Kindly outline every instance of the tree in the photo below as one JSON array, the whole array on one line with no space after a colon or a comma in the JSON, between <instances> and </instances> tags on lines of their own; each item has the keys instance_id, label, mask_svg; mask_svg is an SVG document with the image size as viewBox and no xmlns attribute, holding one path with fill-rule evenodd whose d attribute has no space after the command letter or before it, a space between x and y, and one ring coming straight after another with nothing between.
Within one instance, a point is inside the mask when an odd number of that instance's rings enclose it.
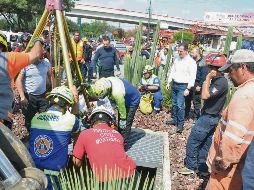
<instances>
[{"instance_id":1,"label":"tree","mask_svg":"<svg viewBox=\"0 0 254 190\"><path fill-rule=\"evenodd\" d=\"M108 25L107 22L103 21L95 21L91 23L83 23L81 26L82 30L82 34L86 36L93 37L99 37L101 35L105 34L107 32L113 32L116 28L113 26Z\"/></svg>"},{"instance_id":2,"label":"tree","mask_svg":"<svg viewBox=\"0 0 254 190\"><path fill-rule=\"evenodd\" d=\"M0 19L0 30L9 30L9 27L7 21L4 19Z\"/></svg>"},{"instance_id":3,"label":"tree","mask_svg":"<svg viewBox=\"0 0 254 190\"><path fill-rule=\"evenodd\" d=\"M39 17L43 12L45 8L45 2L47 1L29 0L1 0L0 5L0 15L4 17L5 18L7 22L9 27L13 30L20 31L30 31L30 32L34 30L35 24L31 24L31 23L35 23L35 17ZM63 0L64 2L65 7L66 11L69 11L74 5L74 0Z\"/></svg>"},{"instance_id":4,"label":"tree","mask_svg":"<svg viewBox=\"0 0 254 190\"><path fill-rule=\"evenodd\" d=\"M77 23L72 21L73 20L67 19L67 23L69 30L70 33L72 33L76 31L80 31L78 30L80 29L78 24Z\"/></svg>"},{"instance_id":5,"label":"tree","mask_svg":"<svg viewBox=\"0 0 254 190\"><path fill-rule=\"evenodd\" d=\"M174 43L175 41L182 42L180 41L185 42L189 44L193 42L194 40L194 35L193 33L186 30L181 30L177 32L173 35L173 39Z\"/></svg>"}]
</instances>

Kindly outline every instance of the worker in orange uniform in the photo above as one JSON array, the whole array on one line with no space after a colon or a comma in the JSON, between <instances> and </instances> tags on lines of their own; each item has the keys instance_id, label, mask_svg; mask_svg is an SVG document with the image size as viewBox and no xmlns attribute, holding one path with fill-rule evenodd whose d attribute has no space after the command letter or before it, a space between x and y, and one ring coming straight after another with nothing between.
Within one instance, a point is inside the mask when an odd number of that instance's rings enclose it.
<instances>
[{"instance_id":1,"label":"worker in orange uniform","mask_svg":"<svg viewBox=\"0 0 254 190\"><path fill-rule=\"evenodd\" d=\"M254 135L254 52L247 50L238 50L232 57L231 61L221 68L220 71L228 72L231 80L237 89L226 109L225 109L220 122L215 133L213 142L208 155L207 163L211 172L211 176L207 185L206 190L242 190L242 180L241 173L244 163L248 147L249 147Z\"/></svg>"},{"instance_id":2,"label":"worker in orange uniform","mask_svg":"<svg viewBox=\"0 0 254 190\"><path fill-rule=\"evenodd\" d=\"M8 113L11 112L11 106L13 101L13 97L12 86L15 77L18 73L22 69L30 64L34 63L39 60L43 53L42 45L42 41L38 38L35 38L33 42L34 46L33 47L29 53L9 52L7 50L7 40L6 36L2 33L0 33L0 88L0 122L4 123L9 120Z\"/></svg>"},{"instance_id":3,"label":"worker in orange uniform","mask_svg":"<svg viewBox=\"0 0 254 190\"><path fill-rule=\"evenodd\" d=\"M80 68L80 70L82 74L82 75L85 79L86 74L85 65L84 55L83 46L84 46L83 42L80 38L80 33L76 31L75 33L74 31L74 35L72 40L72 44L75 56Z\"/></svg>"}]
</instances>

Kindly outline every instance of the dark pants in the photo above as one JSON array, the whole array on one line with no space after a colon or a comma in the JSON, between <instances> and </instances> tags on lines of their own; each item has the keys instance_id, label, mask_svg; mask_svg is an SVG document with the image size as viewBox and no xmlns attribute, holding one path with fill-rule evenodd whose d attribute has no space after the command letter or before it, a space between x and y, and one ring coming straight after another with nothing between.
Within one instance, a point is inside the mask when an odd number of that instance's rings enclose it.
<instances>
[{"instance_id":1,"label":"dark pants","mask_svg":"<svg viewBox=\"0 0 254 190\"><path fill-rule=\"evenodd\" d=\"M186 90L187 86L187 84L183 83L179 83L173 82L171 95L172 97L172 118L174 122L175 122L177 126L183 127L184 123L185 113L185 102L184 91Z\"/></svg>"},{"instance_id":2,"label":"dark pants","mask_svg":"<svg viewBox=\"0 0 254 190\"><path fill-rule=\"evenodd\" d=\"M198 119L200 117L201 105L201 92L198 92L195 90L195 86L194 89L191 90L189 95L185 97L185 118L188 119L189 117L189 115L191 107L191 101L193 101L194 109L194 119Z\"/></svg>"},{"instance_id":3,"label":"dark pants","mask_svg":"<svg viewBox=\"0 0 254 190\"><path fill-rule=\"evenodd\" d=\"M83 79L86 79L87 75L87 68L86 64L83 64L79 63L80 70L82 75Z\"/></svg>"},{"instance_id":4,"label":"dark pants","mask_svg":"<svg viewBox=\"0 0 254 190\"><path fill-rule=\"evenodd\" d=\"M250 145L248 150L247 155L244 166L242 173L243 185L243 190L254 190L254 160L253 162L254 154L254 141L253 139Z\"/></svg>"},{"instance_id":5,"label":"dark pants","mask_svg":"<svg viewBox=\"0 0 254 190\"><path fill-rule=\"evenodd\" d=\"M104 77L105 78L110 77L114 77L114 70L112 71L108 71L102 70L100 71L99 72L99 78L103 78Z\"/></svg>"},{"instance_id":6,"label":"dark pants","mask_svg":"<svg viewBox=\"0 0 254 190\"><path fill-rule=\"evenodd\" d=\"M220 118L219 116L205 115L201 115L192 129L187 141L186 150L185 166L190 169L195 170L197 170L203 172L207 172L208 170L206 163L207 156L212 142L212 137L214 133L214 130L218 123Z\"/></svg>"},{"instance_id":7,"label":"dark pants","mask_svg":"<svg viewBox=\"0 0 254 190\"><path fill-rule=\"evenodd\" d=\"M91 83L91 79L93 78L93 67L91 63L92 62L87 62L86 64L88 68L88 82Z\"/></svg>"},{"instance_id":8,"label":"dark pants","mask_svg":"<svg viewBox=\"0 0 254 190\"><path fill-rule=\"evenodd\" d=\"M28 105L27 106L23 111L24 111L25 119L25 125L28 131L30 132L31 125L31 121L32 119L38 111L40 113L46 111L46 108L47 110L49 104L48 100L45 99L45 94L39 95L25 94L26 97L28 101Z\"/></svg>"},{"instance_id":9,"label":"dark pants","mask_svg":"<svg viewBox=\"0 0 254 190\"><path fill-rule=\"evenodd\" d=\"M130 107L132 108L126 108L126 128L124 129L119 128L119 131L120 133L123 137L125 141L126 141L126 140L129 136L131 132L131 129L132 125L135 115L136 111L138 107L133 107L135 108ZM117 117L120 118L120 117L121 116Z\"/></svg>"}]
</instances>

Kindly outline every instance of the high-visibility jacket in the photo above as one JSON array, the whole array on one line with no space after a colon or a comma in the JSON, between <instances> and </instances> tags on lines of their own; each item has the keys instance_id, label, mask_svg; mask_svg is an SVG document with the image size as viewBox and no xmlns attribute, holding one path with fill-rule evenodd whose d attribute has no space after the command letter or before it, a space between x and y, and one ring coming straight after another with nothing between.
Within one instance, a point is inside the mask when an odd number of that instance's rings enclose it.
<instances>
[{"instance_id":1,"label":"high-visibility jacket","mask_svg":"<svg viewBox=\"0 0 254 190\"><path fill-rule=\"evenodd\" d=\"M238 87L230 102L228 106L223 113L222 118L218 126L214 135L214 139L209 152L207 162L208 166L212 173L216 172L217 173L226 177L239 176L241 179L241 173L246 155L246 150L250 144L253 138L254 134L254 78L247 81ZM222 158L223 164L230 167L224 171L217 171L214 164L215 159L217 156Z\"/></svg>"},{"instance_id":2,"label":"high-visibility jacket","mask_svg":"<svg viewBox=\"0 0 254 190\"><path fill-rule=\"evenodd\" d=\"M74 51L77 61L79 61L84 57L83 54L84 54L83 47L84 44L83 43L80 39L80 41L76 43L73 38L72 40L72 44Z\"/></svg>"}]
</instances>

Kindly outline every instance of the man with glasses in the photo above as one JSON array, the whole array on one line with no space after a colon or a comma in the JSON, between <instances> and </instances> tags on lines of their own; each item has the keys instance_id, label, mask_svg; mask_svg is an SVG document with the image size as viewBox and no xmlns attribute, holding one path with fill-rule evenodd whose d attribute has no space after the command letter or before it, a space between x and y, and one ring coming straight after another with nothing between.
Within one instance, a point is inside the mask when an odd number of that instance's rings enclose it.
<instances>
[{"instance_id":1,"label":"man with glasses","mask_svg":"<svg viewBox=\"0 0 254 190\"><path fill-rule=\"evenodd\" d=\"M208 156L207 163L211 172L211 176L207 185L206 190L218 190L222 189L233 190L238 190L242 189L242 179L241 174L246 156L247 150L253 138L254 132L254 52L250 50L243 50L237 50L232 57L231 61L221 68L220 71L228 72L230 79L237 88L229 104L222 114L222 118L214 135L214 139L211 146ZM244 179L244 182L247 182L248 179ZM253 184L253 180L249 182ZM253 157L250 161L253 162ZM249 187L244 189L250 189Z\"/></svg>"},{"instance_id":2,"label":"man with glasses","mask_svg":"<svg viewBox=\"0 0 254 190\"><path fill-rule=\"evenodd\" d=\"M167 90L169 90L170 84L173 80L171 95L172 93L172 119L166 122L167 125L176 125L177 127L177 133L182 133L184 127L185 113L185 96L189 96L190 90L194 85L196 77L197 67L196 62L192 59L188 53L188 45L185 43L183 43L179 45L178 51L179 57L176 57L172 66L172 67L168 80L166 87Z\"/></svg>"},{"instance_id":3,"label":"man with glasses","mask_svg":"<svg viewBox=\"0 0 254 190\"><path fill-rule=\"evenodd\" d=\"M201 112L201 115L195 124L188 139L186 149L185 167L178 171L180 174L187 175L197 172L204 175L208 175L208 168L206 164L207 155L211 145L212 141L212 137L214 133L214 130L219 121L222 110L227 97L228 88L228 84L227 80L219 70L222 66L226 65L227 61L226 57L222 55L215 53L211 53L206 56L206 63L208 64L209 72L203 84L201 97L204 101L204 105Z\"/></svg>"}]
</instances>

